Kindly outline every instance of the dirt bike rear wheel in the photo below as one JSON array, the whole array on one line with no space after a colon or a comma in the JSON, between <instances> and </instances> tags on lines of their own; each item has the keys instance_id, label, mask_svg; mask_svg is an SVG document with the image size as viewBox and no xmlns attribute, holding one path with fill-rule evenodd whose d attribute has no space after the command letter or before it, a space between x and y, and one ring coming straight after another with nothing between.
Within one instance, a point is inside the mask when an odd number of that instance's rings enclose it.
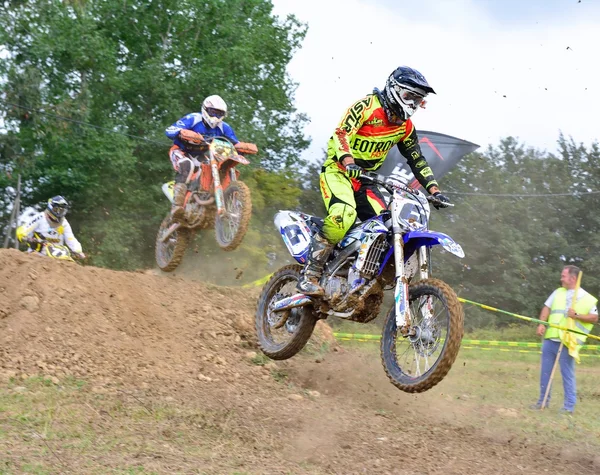
<instances>
[{"instance_id":1,"label":"dirt bike rear wheel","mask_svg":"<svg viewBox=\"0 0 600 475\"><path fill-rule=\"evenodd\" d=\"M226 212L224 215L216 215L215 224L216 241L221 248L226 251L231 251L235 249L240 245L247 230L250 220L252 211L251 194L250 189L242 182L238 181L234 181L223 191L224 205Z\"/></svg>"},{"instance_id":2,"label":"dirt bike rear wheel","mask_svg":"<svg viewBox=\"0 0 600 475\"><path fill-rule=\"evenodd\" d=\"M255 320L255 324L259 347L266 356L276 360L288 359L298 353L306 344L311 336L317 321L312 306L307 306L295 308L288 311L288 315L276 314L270 310L270 306L278 300L297 293L295 287L299 279L302 268L300 265L288 265L275 272L263 288L259 298ZM281 322L281 318L286 318L285 323L279 328L273 327ZM277 341L280 334L287 338L282 341Z\"/></svg>"},{"instance_id":3,"label":"dirt bike rear wheel","mask_svg":"<svg viewBox=\"0 0 600 475\"><path fill-rule=\"evenodd\" d=\"M404 337L397 328L394 307L387 315L381 340L381 358L386 373L392 384L401 390L410 393L424 392L439 383L448 373L458 354L463 335L464 315L462 306L452 288L439 279L427 279L409 286L409 301L412 336Z\"/></svg>"},{"instance_id":4,"label":"dirt bike rear wheel","mask_svg":"<svg viewBox=\"0 0 600 475\"><path fill-rule=\"evenodd\" d=\"M158 267L163 271L170 272L176 269L182 260L192 235L192 231L186 228L181 227L171 234L165 242L161 242L163 237L172 223L171 217L169 214L162 222L157 234L155 249L155 256Z\"/></svg>"}]
</instances>

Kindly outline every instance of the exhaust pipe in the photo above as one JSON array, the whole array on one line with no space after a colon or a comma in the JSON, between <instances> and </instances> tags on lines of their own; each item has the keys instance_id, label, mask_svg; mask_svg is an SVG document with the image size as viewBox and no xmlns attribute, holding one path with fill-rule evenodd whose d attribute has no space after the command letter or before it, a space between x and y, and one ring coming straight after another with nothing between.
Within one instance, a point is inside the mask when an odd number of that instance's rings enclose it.
<instances>
[{"instance_id":1,"label":"exhaust pipe","mask_svg":"<svg viewBox=\"0 0 600 475\"><path fill-rule=\"evenodd\" d=\"M274 312L280 312L294 308L299 307L305 306L309 304L313 303L313 299L303 294L295 294L295 295L285 298L276 302L275 303L272 310Z\"/></svg>"}]
</instances>

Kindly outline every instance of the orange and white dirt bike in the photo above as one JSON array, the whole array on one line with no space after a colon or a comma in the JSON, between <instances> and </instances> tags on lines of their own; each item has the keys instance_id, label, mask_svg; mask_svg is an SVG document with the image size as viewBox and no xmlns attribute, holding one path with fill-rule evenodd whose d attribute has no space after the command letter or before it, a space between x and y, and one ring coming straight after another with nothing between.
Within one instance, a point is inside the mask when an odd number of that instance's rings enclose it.
<instances>
[{"instance_id":1,"label":"orange and white dirt bike","mask_svg":"<svg viewBox=\"0 0 600 475\"><path fill-rule=\"evenodd\" d=\"M204 138L204 151L194 154L198 163L188 183L188 188L184 203L184 221L180 223L172 221L170 212L162 222L157 235L155 250L156 262L160 269L167 272L172 271L180 264L189 243L197 230L211 228L214 224L217 244L226 252L236 249L242 241L250 222L252 207L250 190L244 183L238 180L239 172L235 167L239 164L246 165L250 163L244 156L240 155L233 144L224 137ZM175 181L164 183L162 189L168 199L173 203L173 189ZM256 153L256 147L252 146L243 153Z\"/></svg>"}]
</instances>

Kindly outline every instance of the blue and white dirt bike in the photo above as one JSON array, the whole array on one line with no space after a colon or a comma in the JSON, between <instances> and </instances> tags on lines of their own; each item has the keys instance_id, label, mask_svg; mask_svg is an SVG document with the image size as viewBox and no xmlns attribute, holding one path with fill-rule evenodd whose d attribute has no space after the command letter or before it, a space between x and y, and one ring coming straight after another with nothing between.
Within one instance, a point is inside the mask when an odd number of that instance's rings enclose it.
<instances>
[{"instance_id":1,"label":"blue and white dirt bike","mask_svg":"<svg viewBox=\"0 0 600 475\"><path fill-rule=\"evenodd\" d=\"M386 316L381 341L381 358L386 373L393 384L401 390L411 393L426 391L441 381L449 371L458 353L463 335L464 316L462 306L452 288L439 279L430 278L430 247L440 244L445 250L462 258L464 253L460 245L447 235L429 230L430 203L436 205L436 199L393 179L368 176L361 177L387 190L391 195L388 208L378 216L355 224L331 254L320 281L325 291L324 297L310 297L297 292L296 285L306 261L311 236L320 229L324 220L300 212L280 211L275 215L275 222L289 251L298 263L286 266L275 272L263 288L259 299L255 322L259 345L264 354L273 359L280 360L290 358L303 348L310 337L317 321L331 315L362 323L369 322L378 316L385 290L394 289L394 305Z\"/></svg>"}]
</instances>

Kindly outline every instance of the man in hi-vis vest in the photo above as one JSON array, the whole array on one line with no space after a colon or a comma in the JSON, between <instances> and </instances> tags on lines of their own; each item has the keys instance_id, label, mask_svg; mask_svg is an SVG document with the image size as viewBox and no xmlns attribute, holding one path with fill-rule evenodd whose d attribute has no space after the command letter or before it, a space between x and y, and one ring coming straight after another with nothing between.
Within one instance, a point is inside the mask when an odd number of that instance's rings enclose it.
<instances>
[{"instance_id":1,"label":"man in hi-vis vest","mask_svg":"<svg viewBox=\"0 0 600 475\"><path fill-rule=\"evenodd\" d=\"M569 327L569 318L574 320L574 329L586 334L590 333L594 325L598 320L597 299L582 288L578 289L575 305L571 305L574 294L580 269L576 266L568 265L563 268L561 275L561 281L562 287L555 290L546 301L540 315L539 319L563 327ZM541 409L543 401L558 351L561 344L561 330L540 324L537 329L537 334L544 337L542 348L540 388L540 396L538 401L532 408ZM560 354L560 368L563 381L564 393L564 403L560 412L567 414L573 413L576 399L575 361L566 348ZM579 348L584 344L587 336L574 332ZM550 392L546 402L546 408L549 404Z\"/></svg>"}]
</instances>

